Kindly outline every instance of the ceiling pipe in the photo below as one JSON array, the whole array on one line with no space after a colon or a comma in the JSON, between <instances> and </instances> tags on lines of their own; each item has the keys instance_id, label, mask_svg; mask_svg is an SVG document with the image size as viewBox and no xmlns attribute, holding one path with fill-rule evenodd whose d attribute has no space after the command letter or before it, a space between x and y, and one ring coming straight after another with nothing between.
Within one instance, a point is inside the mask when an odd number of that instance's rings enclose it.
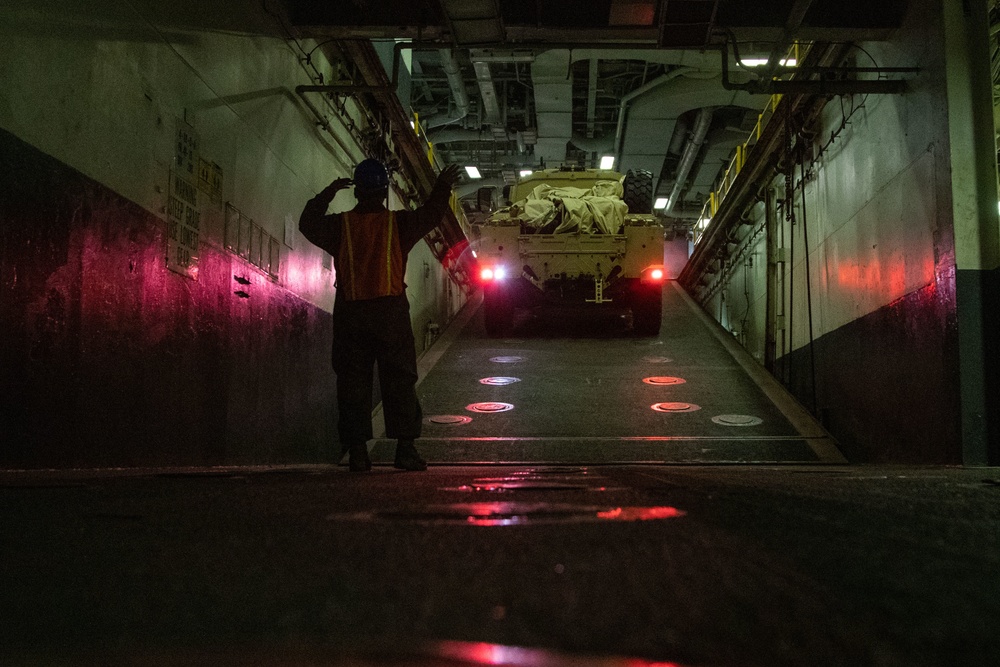
<instances>
[{"instance_id":1,"label":"ceiling pipe","mask_svg":"<svg viewBox=\"0 0 1000 667\"><path fill-rule=\"evenodd\" d=\"M692 135L685 148L678 169L676 179L663 214L670 215L680 197L687 179L696 160L709 129L714 113L714 108L706 107L699 110Z\"/></svg>"},{"instance_id":2,"label":"ceiling pipe","mask_svg":"<svg viewBox=\"0 0 1000 667\"><path fill-rule=\"evenodd\" d=\"M587 49L573 48L570 52L572 62L589 59L600 60L637 60L655 64L693 67L697 69L718 71L721 65L713 52L709 51L702 52L687 50L649 49L622 49L616 44L615 48L597 49Z\"/></svg>"},{"instance_id":3,"label":"ceiling pipe","mask_svg":"<svg viewBox=\"0 0 1000 667\"><path fill-rule=\"evenodd\" d=\"M596 57L588 59L588 86L587 109L587 138L593 138L595 134L596 122L596 104L598 83L599 61Z\"/></svg>"},{"instance_id":4,"label":"ceiling pipe","mask_svg":"<svg viewBox=\"0 0 1000 667\"><path fill-rule=\"evenodd\" d=\"M632 100L680 76L697 71L694 67L680 67L667 73L624 95L621 100L613 148L614 152L616 165L621 165L623 133L628 108Z\"/></svg>"},{"instance_id":5,"label":"ceiling pipe","mask_svg":"<svg viewBox=\"0 0 1000 667\"><path fill-rule=\"evenodd\" d=\"M469 98L465 86L460 67L451 49L439 49L440 59L449 83L455 103L457 114L452 116L446 113L433 116L425 120L423 124L427 128L432 128L457 122L466 117L469 111Z\"/></svg>"}]
</instances>

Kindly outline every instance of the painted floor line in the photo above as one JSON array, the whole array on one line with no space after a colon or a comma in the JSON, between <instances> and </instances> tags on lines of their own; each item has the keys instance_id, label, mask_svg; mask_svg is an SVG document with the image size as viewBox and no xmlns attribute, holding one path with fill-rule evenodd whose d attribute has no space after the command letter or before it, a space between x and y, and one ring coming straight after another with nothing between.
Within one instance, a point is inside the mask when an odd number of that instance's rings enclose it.
<instances>
[{"instance_id":1,"label":"painted floor line","mask_svg":"<svg viewBox=\"0 0 1000 667\"><path fill-rule=\"evenodd\" d=\"M720 342L760 389L772 402L799 433L807 439L817 457L824 462L841 464L848 462L840 451L835 440L809 412L769 373L713 319L702 309L675 280L672 285L688 306Z\"/></svg>"}]
</instances>

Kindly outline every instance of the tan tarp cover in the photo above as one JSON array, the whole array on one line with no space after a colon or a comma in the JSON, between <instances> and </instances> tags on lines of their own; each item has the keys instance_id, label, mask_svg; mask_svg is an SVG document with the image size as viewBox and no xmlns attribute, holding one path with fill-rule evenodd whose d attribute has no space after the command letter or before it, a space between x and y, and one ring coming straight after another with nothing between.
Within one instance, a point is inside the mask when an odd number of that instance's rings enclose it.
<instances>
[{"instance_id":1,"label":"tan tarp cover","mask_svg":"<svg viewBox=\"0 0 1000 667\"><path fill-rule=\"evenodd\" d=\"M521 212L520 217L528 227L540 230L558 218L559 223L551 233L616 234L623 224L628 208L622 200L623 186L619 181L597 181L592 188L555 187L545 184L538 185L528 197L514 204Z\"/></svg>"}]
</instances>

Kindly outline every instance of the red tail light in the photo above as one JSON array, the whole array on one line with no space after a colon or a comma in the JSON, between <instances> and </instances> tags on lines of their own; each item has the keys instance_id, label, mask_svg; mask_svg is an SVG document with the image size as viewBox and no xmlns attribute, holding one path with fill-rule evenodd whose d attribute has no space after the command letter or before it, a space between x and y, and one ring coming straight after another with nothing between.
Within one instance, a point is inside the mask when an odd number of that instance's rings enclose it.
<instances>
[{"instance_id":1,"label":"red tail light","mask_svg":"<svg viewBox=\"0 0 1000 667\"><path fill-rule=\"evenodd\" d=\"M666 277L665 267L661 265L653 265L643 270L641 277L643 282L654 283L661 283L665 281Z\"/></svg>"},{"instance_id":2,"label":"red tail light","mask_svg":"<svg viewBox=\"0 0 1000 667\"><path fill-rule=\"evenodd\" d=\"M506 280L507 272L505 266L483 266L480 271L480 277L483 283Z\"/></svg>"}]
</instances>

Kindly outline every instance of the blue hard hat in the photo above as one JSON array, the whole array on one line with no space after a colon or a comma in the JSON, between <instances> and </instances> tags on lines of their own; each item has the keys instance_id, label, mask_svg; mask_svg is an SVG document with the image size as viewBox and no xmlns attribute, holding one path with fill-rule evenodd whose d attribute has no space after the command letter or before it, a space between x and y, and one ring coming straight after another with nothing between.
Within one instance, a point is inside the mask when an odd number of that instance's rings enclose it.
<instances>
[{"instance_id":1,"label":"blue hard hat","mask_svg":"<svg viewBox=\"0 0 1000 667\"><path fill-rule=\"evenodd\" d=\"M388 187L388 174L384 165L377 160L369 158L364 160L355 167L353 179L355 187L361 190L372 192Z\"/></svg>"}]
</instances>

